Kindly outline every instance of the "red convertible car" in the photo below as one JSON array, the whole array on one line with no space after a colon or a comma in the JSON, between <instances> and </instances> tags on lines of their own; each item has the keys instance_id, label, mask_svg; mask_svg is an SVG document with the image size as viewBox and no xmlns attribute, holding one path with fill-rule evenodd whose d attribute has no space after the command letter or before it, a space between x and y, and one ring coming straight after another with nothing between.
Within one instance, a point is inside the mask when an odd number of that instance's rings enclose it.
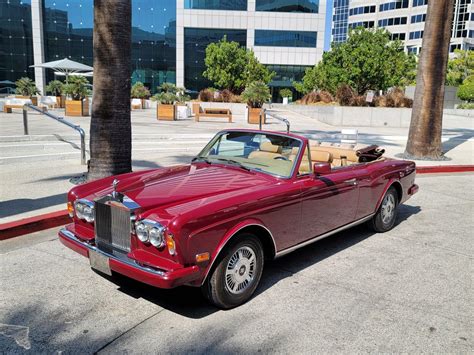
<instances>
[{"instance_id":1,"label":"red convertible car","mask_svg":"<svg viewBox=\"0 0 474 355\"><path fill-rule=\"evenodd\" d=\"M105 274L117 273L160 288L171 288L181 285L199 286L211 302L221 308L231 308L240 305L251 297L259 284L265 260L275 258L347 228L366 222L377 232L384 232L393 228L397 214L397 206L419 190L415 181L415 162L383 158L383 151L376 146L363 147L347 145L343 146L309 140L302 136L255 130L227 130L218 133L193 160L190 164L130 173L98 180L75 187L68 193L68 209L74 221L59 231L59 238L64 245L89 258L91 267Z\"/></svg>"}]
</instances>

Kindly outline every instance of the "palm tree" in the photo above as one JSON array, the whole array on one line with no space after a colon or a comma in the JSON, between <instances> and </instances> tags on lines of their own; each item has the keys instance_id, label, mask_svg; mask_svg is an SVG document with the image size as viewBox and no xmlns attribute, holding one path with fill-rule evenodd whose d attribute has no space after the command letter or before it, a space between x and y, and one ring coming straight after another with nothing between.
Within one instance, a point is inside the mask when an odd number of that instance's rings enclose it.
<instances>
[{"instance_id":1,"label":"palm tree","mask_svg":"<svg viewBox=\"0 0 474 355\"><path fill-rule=\"evenodd\" d=\"M131 171L131 129L130 106L131 74L131 0L94 0L94 20L93 39L94 71L93 94L90 134L90 153L91 157L89 165L88 180L90 180Z\"/></svg>"},{"instance_id":2,"label":"palm tree","mask_svg":"<svg viewBox=\"0 0 474 355\"><path fill-rule=\"evenodd\" d=\"M442 159L442 144L441 140L444 90L453 16L454 0L431 0L428 5L421 52L417 74L415 94L409 134L405 154L408 158L421 159Z\"/></svg>"}]
</instances>

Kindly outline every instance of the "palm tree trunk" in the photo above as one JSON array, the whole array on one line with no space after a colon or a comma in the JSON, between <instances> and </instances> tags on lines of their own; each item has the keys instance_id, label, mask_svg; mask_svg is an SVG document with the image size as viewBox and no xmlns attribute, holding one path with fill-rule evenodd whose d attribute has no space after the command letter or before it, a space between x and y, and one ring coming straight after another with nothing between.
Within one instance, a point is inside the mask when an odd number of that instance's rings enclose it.
<instances>
[{"instance_id":1,"label":"palm tree trunk","mask_svg":"<svg viewBox=\"0 0 474 355\"><path fill-rule=\"evenodd\" d=\"M408 140L405 153L406 157L417 159L442 159L442 141L441 143L444 90L453 16L454 0L430 0L428 6L418 70L417 74L415 94Z\"/></svg>"},{"instance_id":2,"label":"palm tree trunk","mask_svg":"<svg viewBox=\"0 0 474 355\"><path fill-rule=\"evenodd\" d=\"M131 129L130 106L131 60L131 0L94 0L94 19L93 42L94 70L93 95L90 134L90 152L91 156L88 174L88 180L90 180L131 171Z\"/></svg>"}]
</instances>

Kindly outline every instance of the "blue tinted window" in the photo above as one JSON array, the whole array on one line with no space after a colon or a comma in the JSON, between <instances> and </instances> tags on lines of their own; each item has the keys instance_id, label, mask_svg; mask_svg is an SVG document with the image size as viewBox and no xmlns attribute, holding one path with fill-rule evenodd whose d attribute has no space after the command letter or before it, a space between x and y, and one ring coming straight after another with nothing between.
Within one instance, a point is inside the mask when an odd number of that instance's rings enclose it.
<instances>
[{"instance_id":1,"label":"blue tinted window","mask_svg":"<svg viewBox=\"0 0 474 355\"><path fill-rule=\"evenodd\" d=\"M256 0L256 11L262 11L285 12L313 13L319 13L319 0Z\"/></svg>"},{"instance_id":2,"label":"blue tinted window","mask_svg":"<svg viewBox=\"0 0 474 355\"><path fill-rule=\"evenodd\" d=\"M387 3L381 4L380 3L379 10L380 12L386 11L403 8L408 8L409 3L408 0L398 0L400 1L395 1Z\"/></svg>"},{"instance_id":3,"label":"blue tinted window","mask_svg":"<svg viewBox=\"0 0 474 355\"><path fill-rule=\"evenodd\" d=\"M421 6L426 5L427 5L428 1L429 0L413 0L413 7Z\"/></svg>"},{"instance_id":4,"label":"blue tinted window","mask_svg":"<svg viewBox=\"0 0 474 355\"><path fill-rule=\"evenodd\" d=\"M184 28L184 42L185 74L185 88L198 91L204 88L213 86L213 84L205 78L202 75L206 68L204 60L206 47L211 43L217 42L226 36L227 40L237 42L242 46L246 46L246 42L247 30L218 29Z\"/></svg>"},{"instance_id":5,"label":"blue tinted window","mask_svg":"<svg viewBox=\"0 0 474 355\"><path fill-rule=\"evenodd\" d=\"M33 64L33 50L31 20L31 1L27 1L23 0L22 2L18 1L0 1L0 80L4 80L15 81L22 77L27 76L34 79L34 69L28 67ZM6 94L12 90L0 84L0 94Z\"/></svg>"},{"instance_id":6,"label":"blue tinted window","mask_svg":"<svg viewBox=\"0 0 474 355\"><path fill-rule=\"evenodd\" d=\"M316 47L317 36L317 32L282 31L261 30L255 30L255 46L266 46L289 47Z\"/></svg>"},{"instance_id":7,"label":"blue tinted window","mask_svg":"<svg viewBox=\"0 0 474 355\"><path fill-rule=\"evenodd\" d=\"M176 82L176 0L170 0L132 0L132 82L141 81L153 91L163 82ZM70 1L64 0L43 0L43 12L45 47L45 60L49 61L67 58L92 66L93 60L92 38L93 34L93 0ZM52 71L46 70L47 81L53 79Z\"/></svg>"},{"instance_id":8,"label":"blue tinted window","mask_svg":"<svg viewBox=\"0 0 474 355\"><path fill-rule=\"evenodd\" d=\"M247 11L247 0L185 0L185 9L201 9L222 10L236 10Z\"/></svg>"}]
</instances>

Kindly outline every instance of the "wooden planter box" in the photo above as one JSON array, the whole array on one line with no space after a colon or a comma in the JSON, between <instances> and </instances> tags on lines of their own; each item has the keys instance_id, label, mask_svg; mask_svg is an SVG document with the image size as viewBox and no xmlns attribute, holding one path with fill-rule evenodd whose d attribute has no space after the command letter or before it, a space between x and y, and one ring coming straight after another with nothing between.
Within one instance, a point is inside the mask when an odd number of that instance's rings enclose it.
<instances>
[{"instance_id":1,"label":"wooden planter box","mask_svg":"<svg viewBox=\"0 0 474 355\"><path fill-rule=\"evenodd\" d=\"M262 113L262 109L260 108L253 108L247 107L248 113L248 123L251 124L259 124L260 122L260 116ZM265 124L266 122L266 117L264 113L263 114L262 120L262 124Z\"/></svg>"},{"instance_id":2,"label":"wooden planter box","mask_svg":"<svg viewBox=\"0 0 474 355\"><path fill-rule=\"evenodd\" d=\"M157 107L157 119L160 120L172 121L176 119L175 105L171 104L159 104L158 102Z\"/></svg>"},{"instance_id":3,"label":"wooden planter box","mask_svg":"<svg viewBox=\"0 0 474 355\"><path fill-rule=\"evenodd\" d=\"M193 102L192 105L192 114L195 115L199 115L200 111L200 104L202 103L198 102Z\"/></svg>"},{"instance_id":4,"label":"wooden planter box","mask_svg":"<svg viewBox=\"0 0 474 355\"><path fill-rule=\"evenodd\" d=\"M38 105L38 98L35 96L31 96L33 97L28 96L16 95L15 98L24 99L30 99L33 105L36 106Z\"/></svg>"},{"instance_id":5,"label":"wooden planter box","mask_svg":"<svg viewBox=\"0 0 474 355\"><path fill-rule=\"evenodd\" d=\"M68 116L89 116L89 103L88 99L84 99L86 100L66 100L65 105L65 115Z\"/></svg>"}]
</instances>

